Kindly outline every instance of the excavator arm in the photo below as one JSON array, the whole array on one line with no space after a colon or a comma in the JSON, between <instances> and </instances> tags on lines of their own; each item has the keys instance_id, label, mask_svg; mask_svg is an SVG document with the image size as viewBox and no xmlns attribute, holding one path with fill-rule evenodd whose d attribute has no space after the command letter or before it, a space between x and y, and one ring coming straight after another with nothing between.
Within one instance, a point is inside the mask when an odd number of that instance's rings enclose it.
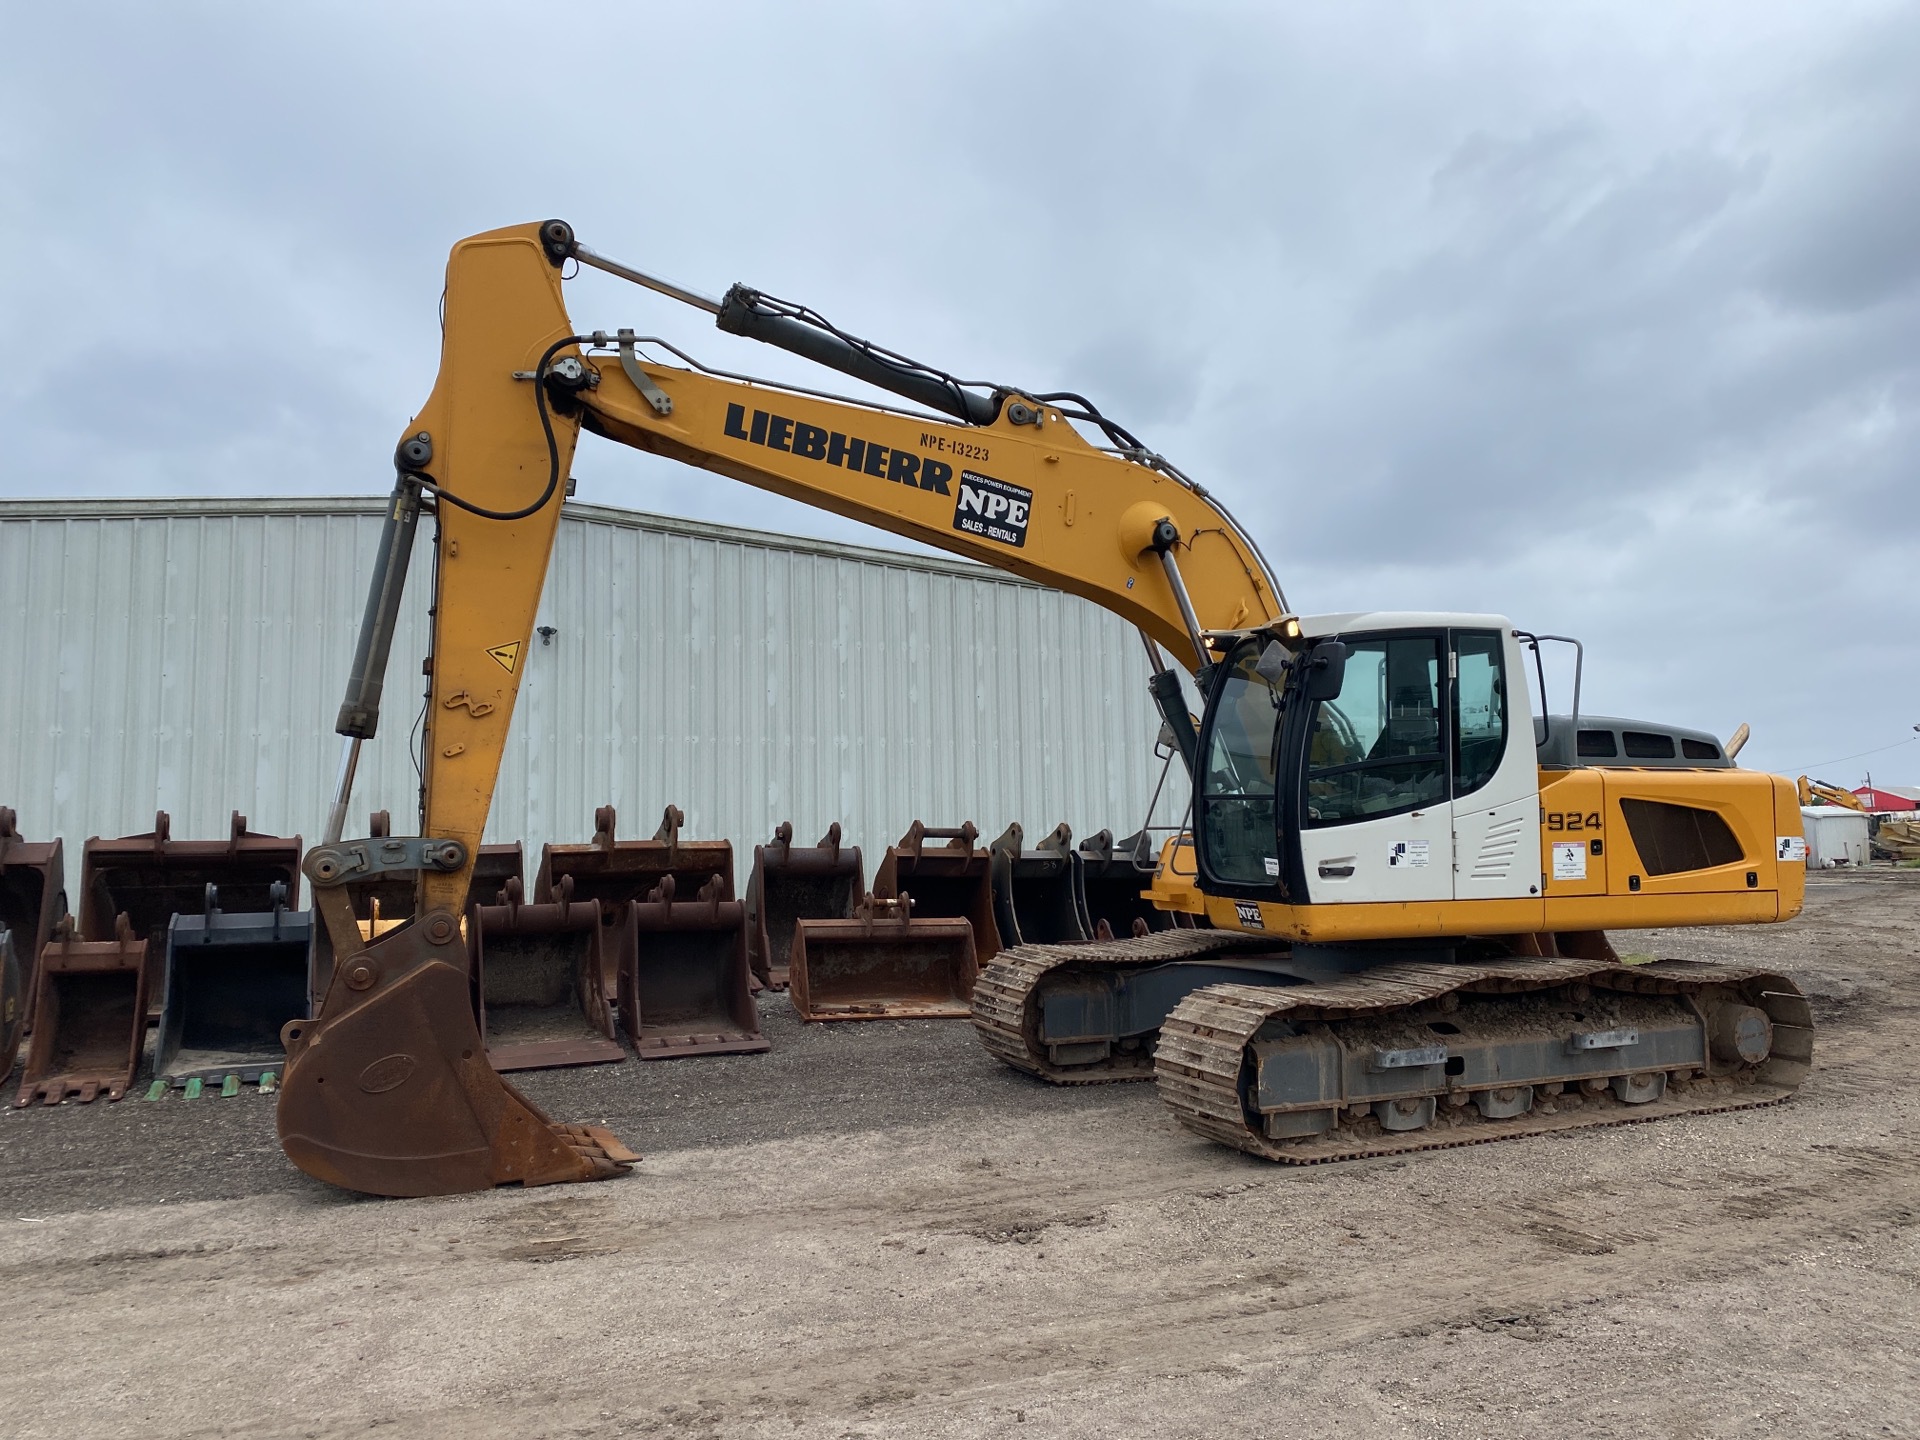
<instances>
[{"instance_id":1,"label":"excavator arm","mask_svg":"<svg viewBox=\"0 0 1920 1440\"><path fill-rule=\"evenodd\" d=\"M498 773L580 430L584 429L1076 594L1138 626L1154 661L1156 700L1193 742L1178 684L1159 647L1196 673L1209 664L1204 631L1297 626L1255 545L1216 501L1078 398L971 386L835 330L810 312L740 289L712 302L594 254L561 221L496 230L458 243L448 263L439 381L396 449L398 477L339 731L347 739L326 840L305 866L340 962L318 1018L291 1026L279 1126L288 1153L308 1172L351 1188L401 1195L613 1174L626 1153L607 1134L553 1124L490 1070L467 1004L459 925ZM420 841L341 842L359 744L375 735L387 655L417 518L431 502L438 529ZM770 341L915 400L912 411L706 371L659 340L575 329L561 297L564 266L590 263L710 311L724 329ZM362 939L338 887L373 867L418 873L417 920L370 943ZM1111 449L1089 442L1077 425L1102 431Z\"/></svg>"}]
</instances>

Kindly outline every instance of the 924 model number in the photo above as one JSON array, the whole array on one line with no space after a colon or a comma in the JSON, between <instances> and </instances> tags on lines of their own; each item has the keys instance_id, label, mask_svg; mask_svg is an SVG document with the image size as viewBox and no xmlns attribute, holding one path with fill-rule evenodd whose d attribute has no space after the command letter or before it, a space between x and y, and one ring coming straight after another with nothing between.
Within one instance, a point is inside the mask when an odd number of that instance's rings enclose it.
<instances>
[{"instance_id":1,"label":"924 model number","mask_svg":"<svg viewBox=\"0 0 1920 1440\"><path fill-rule=\"evenodd\" d=\"M1578 832L1602 830L1602 819L1599 812L1576 812L1549 812L1545 819L1546 828L1551 831Z\"/></svg>"}]
</instances>

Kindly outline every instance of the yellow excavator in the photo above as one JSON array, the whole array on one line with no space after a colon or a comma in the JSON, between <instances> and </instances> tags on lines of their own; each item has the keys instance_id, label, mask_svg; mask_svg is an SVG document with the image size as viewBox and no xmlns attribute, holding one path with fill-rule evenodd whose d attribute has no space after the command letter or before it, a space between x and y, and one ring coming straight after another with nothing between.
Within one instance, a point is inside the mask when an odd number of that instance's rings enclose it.
<instances>
[{"instance_id":1,"label":"yellow excavator","mask_svg":"<svg viewBox=\"0 0 1920 1440\"><path fill-rule=\"evenodd\" d=\"M1862 813L1868 813L1868 806L1857 796L1846 789L1802 775L1797 778L1796 787L1798 801L1802 806L1827 805L1848 809Z\"/></svg>"},{"instance_id":2,"label":"yellow excavator","mask_svg":"<svg viewBox=\"0 0 1920 1440\"><path fill-rule=\"evenodd\" d=\"M637 1157L604 1128L553 1122L491 1069L476 1022L462 918L581 430L835 512L1089 599L1139 628L1154 698L1194 786L1190 833L1140 860L1143 891L1189 923L1093 944L1013 946L980 972L972 1017L986 1048L1012 1066L1058 1084L1153 1078L1181 1124L1258 1156L1303 1163L1774 1102L1791 1093L1811 1063L1812 1017L1792 981L1760 970L1619 960L1608 929L1784 921L1802 905L1805 853L1793 783L1740 768L1710 734L1580 713L1578 643L1521 631L1494 614L1294 614L1259 548L1214 496L1079 395L965 381L839 329L813 310L739 285L713 299L599 254L554 220L489 232L456 244L447 269L440 377L396 449L397 476L338 731L345 739L327 832L303 865L338 962L317 1016L290 1024L277 1124L286 1153L308 1174L362 1192L409 1196L607 1177ZM414 533L423 511L437 522L420 837L342 838L356 765L378 723L381 689ZM883 404L715 370L661 337L575 328L561 294L572 265L595 267L712 314L721 330L784 348L900 398ZM346 900L349 885L381 877L415 882L414 919L370 937ZM1573 644L1572 705L1549 714L1544 647ZM1205 701L1195 724L1180 669Z\"/></svg>"}]
</instances>

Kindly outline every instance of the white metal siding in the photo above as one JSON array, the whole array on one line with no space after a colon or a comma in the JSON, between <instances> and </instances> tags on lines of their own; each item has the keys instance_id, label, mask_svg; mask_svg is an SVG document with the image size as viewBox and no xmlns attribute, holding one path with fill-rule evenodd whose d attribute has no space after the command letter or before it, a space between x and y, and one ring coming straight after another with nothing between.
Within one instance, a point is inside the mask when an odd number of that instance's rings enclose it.
<instances>
[{"instance_id":1,"label":"white metal siding","mask_svg":"<svg viewBox=\"0 0 1920 1440\"><path fill-rule=\"evenodd\" d=\"M650 834L669 801L685 809L690 838L732 838L743 876L751 848L785 818L809 844L836 818L872 858L916 817L938 826L973 820L988 839L1017 818L1035 838L1065 818L1077 836L1138 828L1159 770L1150 748L1157 729L1137 635L1094 605L977 566L569 505L537 623L557 628L550 644L534 638L488 837L540 843L589 839L595 806L616 803L622 834ZM339 750L333 729L381 524L378 502L117 502L0 502L0 804L13 805L29 838L134 834L168 809L176 838L221 838L235 808L258 830L318 837ZM363 755L350 833L379 807L407 834L418 811L407 730L418 712L431 549L425 525L388 676L380 733ZM1177 820L1187 797L1177 763L1158 821Z\"/></svg>"}]
</instances>

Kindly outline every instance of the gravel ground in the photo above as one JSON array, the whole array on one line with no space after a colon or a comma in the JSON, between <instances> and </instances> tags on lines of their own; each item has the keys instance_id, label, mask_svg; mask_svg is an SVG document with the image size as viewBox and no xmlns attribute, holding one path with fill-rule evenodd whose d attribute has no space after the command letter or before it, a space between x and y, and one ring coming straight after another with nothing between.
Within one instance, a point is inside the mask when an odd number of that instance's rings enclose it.
<instances>
[{"instance_id":1,"label":"gravel ground","mask_svg":"<svg viewBox=\"0 0 1920 1440\"><path fill-rule=\"evenodd\" d=\"M0 1375L0 1433L9 1437L442 1435L468 1440L587 1435L798 1436L1625 1436L1920 1435L1920 1107L1904 1063L1920 1033L1920 872L1814 878L1801 920L1766 929L1658 932L1629 944L1664 955L1768 964L1797 978L1814 998L1821 1029L1814 1073L1793 1101L1774 1108L1307 1170L1272 1167L1181 1132L1146 1085L1052 1089L995 1066L963 1022L800 1026L781 997L762 997L772 1054L531 1074L523 1087L558 1119L603 1121L647 1156L631 1176L607 1184L418 1201L361 1200L306 1180L278 1154L269 1098L137 1101L0 1115L0 1274L14 1340Z\"/></svg>"}]
</instances>

